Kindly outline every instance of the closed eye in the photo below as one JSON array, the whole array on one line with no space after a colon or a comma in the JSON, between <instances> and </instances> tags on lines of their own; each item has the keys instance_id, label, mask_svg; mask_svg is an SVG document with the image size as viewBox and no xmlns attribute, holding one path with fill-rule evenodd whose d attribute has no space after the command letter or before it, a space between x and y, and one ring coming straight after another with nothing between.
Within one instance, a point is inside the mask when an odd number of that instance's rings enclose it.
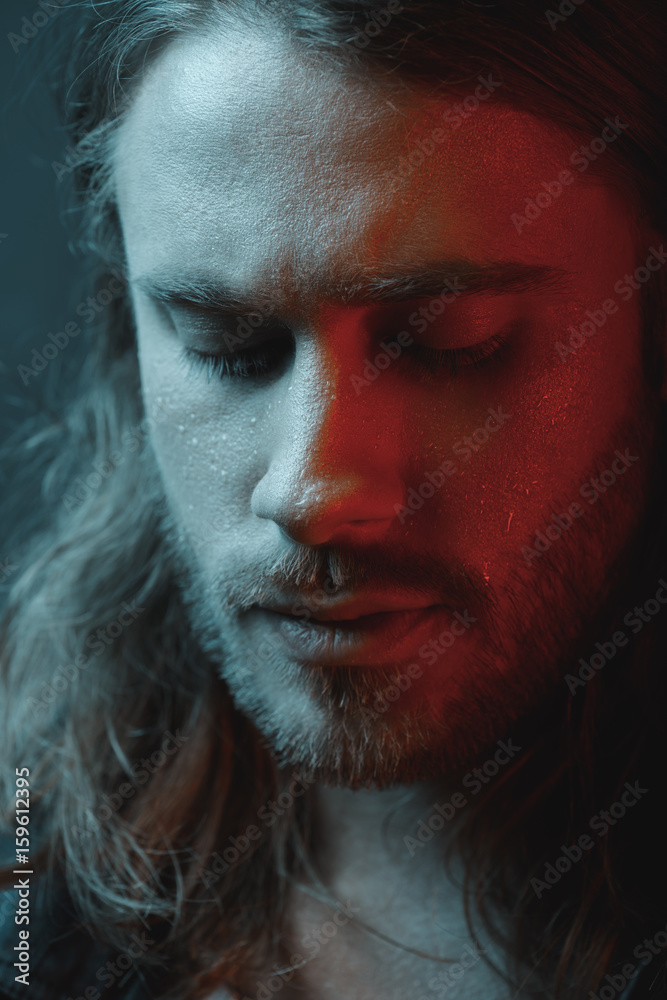
<instances>
[{"instance_id":1,"label":"closed eye","mask_svg":"<svg viewBox=\"0 0 667 1000\"><path fill-rule=\"evenodd\" d=\"M190 371L205 372L209 381L214 377L222 378L247 379L262 378L279 372L294 348L291 338L282 337L265 341L256 347L225 354L205 353L184 345L181 349L180 359ZM489 363L500 363L506 355L507 341L503 336L497 335L480 343L458 348L434 348L412 343L402 354L431 374L444 369L453 380L461 370L469 367L479 368Z\"/></svg>"},{"instance_id":2,"label":"closed eye","mask_svg":"<svg viewBox=\"0 0 667 1000\"><path fill-rule=\"evenodd\" d=\"M444 368L449 374L450 378L455 378L460 370L467 367L479 368L491 362L499 363L504 360L507 352L508 342L502 335L496 335L488 340L468 346L456 348L438 349L417 344L411 345L410 350L414 358L432 372Z\"/></svg>"},{"instance_id":3,"label":"closed eye","mask_svg":"<svg viewBox=\"0 0 667 1000\"><path fill-rule=\"evenodd\" d=\"M228 377L239 379L258 378L278 371L291 350L291 344L283 339L265 342L261 347L225 354L208 354L185 346L181 348L180 359L187 367L189 371L202 371L206 373L209 381L215 376L219 378Z\"/></svg>"}]
</instances>

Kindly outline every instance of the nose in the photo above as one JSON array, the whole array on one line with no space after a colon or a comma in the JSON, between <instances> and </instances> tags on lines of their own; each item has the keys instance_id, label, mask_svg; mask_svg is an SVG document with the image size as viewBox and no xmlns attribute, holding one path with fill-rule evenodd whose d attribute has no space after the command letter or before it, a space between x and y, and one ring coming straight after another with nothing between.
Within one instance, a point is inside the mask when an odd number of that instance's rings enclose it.
<instances>
[{"instance_id":1,"label":"nose","mask_svg":"<svg viewBox=\"0 0 667 1000\"><path fill-rule=\"evenodd\" d=\"M290 385L272 412L277 413L270 440L268 469L252 492L251 509L256 516L274 521L288 538L305 545L340 544L370 541L383 537L396 514L396 507L405 499L401 470L401 412L393 378L377 379L385 384L364 385L359 392L350 376L361 373L365 358L352 352L335 354L331 346L310 343L297 347Z\"/></svg>"}]
</instances>

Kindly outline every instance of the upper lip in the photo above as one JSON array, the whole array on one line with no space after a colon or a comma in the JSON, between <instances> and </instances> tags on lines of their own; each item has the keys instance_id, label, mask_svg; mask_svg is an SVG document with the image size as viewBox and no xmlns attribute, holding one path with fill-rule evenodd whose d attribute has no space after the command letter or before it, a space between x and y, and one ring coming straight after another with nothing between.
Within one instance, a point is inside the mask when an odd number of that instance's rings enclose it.
<instances>
[{"instance_id":1,"label":"upper lip","mask_svg":"<svg viewBox=\"0 0 667 1000\"><path fill-rule=\"evenodd\" d=\"M352 597L316 602L306 596L297 596L291 601L279 600L259 604L263 609L304 619L303 611L304 607L310 612L307 617L319 621L346 621L381 613L400 612L429 608L443 603L437 600L405 595L377 594Z\"/></svg>"}]
</instances>

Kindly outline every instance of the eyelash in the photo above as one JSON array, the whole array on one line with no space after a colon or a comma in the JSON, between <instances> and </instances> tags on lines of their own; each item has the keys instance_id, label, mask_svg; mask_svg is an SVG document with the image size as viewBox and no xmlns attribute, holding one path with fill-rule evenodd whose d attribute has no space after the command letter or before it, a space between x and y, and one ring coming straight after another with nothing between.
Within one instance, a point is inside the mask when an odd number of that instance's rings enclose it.
<instances>
[{"instance_id":1,"label":"eyelash","mask_svg":"<svg viewBox=\"0 0 667 1000\"><path fill-rule=\"evenodd\" d=\"M204 371L210 380L214 377L229 377L241 379L262 377L271 373L285 355L285 344L283 340L276 340L270 346L255 350L240 351L230 355L209 355L187 347L182 347L180 357L190 371ZM468 367L479 368L487 364L503 362L506 354L507 342L502 336L498 335L488 340L471 346L451 349L437 349L414 344L406 352L416 364L425 366L431 373L443 368L447 369L451 379L456 378L459 369Z\"/></svg>"},{"instance_id":2,"label":"eyelash","mask_svg":"<svg viewBox=\"0 0 667 1000\"><path fill-rule=\"evenodd\" d=\"M502 362L505 358L508 346L507 340L499 334L487 340L471 346L451 349L439 349L429 348L419 345L412 345L412 351L416 361L424 365L433 373L444 366L448 370L451 379L455 379L460 368L472 367L476 369L491 363L497 364Z\"/></svg>"},{"instance_id":3,"label":"eyelash","mask_svg":"<svg viewBox=\"0 0 667 1000\"><path fill-rule=\"evenodd\" d=\"M183 346L179 357L187 366L190 371L203 371L207 374L209 382L213 377L229 377L242 379L259 377L269 374L285 353L282 342L275 342L282 345L278 350L276 346L261 349L241 351L228 355L209 355Z\"/></svg>"}]
</instances>

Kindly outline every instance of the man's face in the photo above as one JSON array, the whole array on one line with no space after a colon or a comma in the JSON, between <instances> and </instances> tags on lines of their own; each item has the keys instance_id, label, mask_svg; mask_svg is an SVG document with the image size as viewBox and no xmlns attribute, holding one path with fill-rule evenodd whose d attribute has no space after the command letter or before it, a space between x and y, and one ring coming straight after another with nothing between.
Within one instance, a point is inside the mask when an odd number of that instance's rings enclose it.
<instances>
[{"instance_id":1,"label":"man's face","mask_svg":"<svg viewBox=\"0 0 667 1000\"><path fill-rule=\"evenodd\" d=\"M650 255L650 237L640 234L630 204L569 160L578 144L552 125L503 104L503 84L494 77L444 98L346 77L259 29L191 34L171 44L148 70L118 136L116 181L135 311L146 411L168 414L154 428L152 445L170 515L167 532L189 602L192 626L217 662L238 706L255 721L282 762L302 764L331 782L408 781L458 767L564 684L562 677L588 620L616 583L618 563L641 521L650 475L659 400L642 382L639 282L627 280ZM207 368L183 361L183 350L228 357ZM558 350L588 320L577 350ZM478 92L463 118L450 105ZM526 222L526 198L543 207ZM551 186L566 169L572 181Z\"/></svg>"}]
</instances>

